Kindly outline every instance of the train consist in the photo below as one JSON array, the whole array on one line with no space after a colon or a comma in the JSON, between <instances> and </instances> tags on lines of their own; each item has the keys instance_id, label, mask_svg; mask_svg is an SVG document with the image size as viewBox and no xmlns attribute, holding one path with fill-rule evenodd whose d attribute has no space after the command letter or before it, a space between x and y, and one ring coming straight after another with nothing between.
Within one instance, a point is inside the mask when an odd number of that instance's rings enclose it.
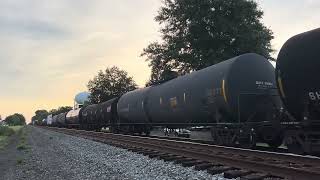
<instances>
[{"instance_id":1,"label":"train consist","mask_svg":"<svg viewBox=\"0 0 320 180\"><path fill-rule=\"evenodd\" d=\"M213 141L217 144L224 145L238 145L251 148L258 142L268 143L272 147L279 147L284 141L290 152L311 154L320 152L320 76L318 76L318 69L320 62L317 58L320 39L320 28L294 36L288 40L281 49L277 61L276 71L267 59L257 54L251 53L241 55L206 68L171 80L160 84L132 91L118 97L99 104L95 104L47 118L44 122L45 125L76 128L90 130L99 130L104 127L115 133L144 133L148 135L153 126L161 126L165 128L182 128L198 126L210 127Z\"/></svg>"}]
</instances>

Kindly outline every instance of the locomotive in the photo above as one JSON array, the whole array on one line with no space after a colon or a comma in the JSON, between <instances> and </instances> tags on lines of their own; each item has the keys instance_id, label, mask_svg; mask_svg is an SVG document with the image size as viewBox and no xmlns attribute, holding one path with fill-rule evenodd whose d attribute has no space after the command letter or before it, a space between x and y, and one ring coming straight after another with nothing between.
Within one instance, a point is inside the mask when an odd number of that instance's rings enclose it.
<instances>
[{"instance_id":1,"label":"locomotive","mask_svg":"<svg viewBox=\"0 0 320 180\"><path fill-rule=\"evenodd\" d=\"M319 152L320 137L319 126L319 110L320 88L318 83L317 68L320 64L316 60L317 47L316 42L320 40L320 30L316 29L293 37L287 41L281 49L277 61L276 70L266 58L254 53L249 53L241 55L192 73L159 84L128 92L123 95L99 104L95 104L52 117L52 126L69 127L91 130L100 130L103 126L116 133L136 133L149 135L153 126L160 126L167 128L181 128L199 126L209 126L214 143L221 145L238 145L251 148L255 146L257 142L263 142L272 147L279 147L284 141L290 151L300 153L308 153Z\"/></svg>"}]
</instances>

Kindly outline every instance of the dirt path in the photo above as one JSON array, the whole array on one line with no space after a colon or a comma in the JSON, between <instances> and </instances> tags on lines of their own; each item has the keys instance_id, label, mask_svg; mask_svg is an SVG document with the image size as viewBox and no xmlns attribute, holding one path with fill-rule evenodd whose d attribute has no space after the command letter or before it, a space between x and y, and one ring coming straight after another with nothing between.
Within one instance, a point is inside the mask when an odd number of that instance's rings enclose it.
<instances>
[{"instance_id":1,"label":"dirt path","mask_svg":"<svg viewBox=\"0 0 320 180\"><path fill-rule=\"evenodd\" d=\"M9 137L9 142L7 146L3 149L0 150L0 180L4 179L8 179L5 177L9 177L14 175L16 169L23 158L25 153L22 151L17 150L17 146L19 142L19 138L18 133L15 133L15 134Z\"/></svg>"}]
</instances>

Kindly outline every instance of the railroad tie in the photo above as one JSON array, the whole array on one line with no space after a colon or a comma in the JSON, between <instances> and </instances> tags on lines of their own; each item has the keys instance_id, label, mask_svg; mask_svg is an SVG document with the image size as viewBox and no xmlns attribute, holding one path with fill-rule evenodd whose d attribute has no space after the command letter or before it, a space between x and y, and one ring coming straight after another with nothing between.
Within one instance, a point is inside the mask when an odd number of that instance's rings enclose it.
<instances>
[{"instance_id":1,"label":"railroad tie","mask_svg":"<svg viewBox=\"0 0 320 180\"><path fill-rule=\"evenodd\" d=\"M145 155L146 151L142 149L138 149L135 151L137 154L141 154Z\"/></svg>"},{"instance_id":2,"label":"railroad tie","mask_svg":"<svg viewBox=\"0 0 320 180\"><path fill-rule=\"evenodd\" d=\"M193 166L197 164L202 164L205 162L198 160L194 160L192 161L185 161L181 162L181 165L184 167L189 167Z\"/></svg>"},{"instance_id":3,"label":"railroad tie","mask_svg":"<svg viewBox=\"0 0 320 180\"><path fill-rule=\"evenodd\" d=\"M185 159L187 157L181 156L176 156L173 160L174 163L175 161Z\"/></svg>"},{"instance_id":4,"label":"railroad tie","mask_svg":"<svg viewBox=\"0 0 320 180\"><path fill-rule=\"evenodd\" d=\"M157 152L155 152L151 154L148 154L149 157L152 158L158 157L163 153Z\"/></svg>"},{"instance_id":5,"label":"railroad tie","mask_svg":"<svg viewBox=\"0 0 320 180\"><path fill-rule=\"evenodd\" d=\"M127 149L127 150L132 152L136 152L136 148L132 147L129 147L125 149Z\"/></svg>"},{"instance_id":6,"label":"railroad tie","mask_svg":"<svg viewBox=\"0 0 320 180\"><path fill-rule=\"evenodd\" d=\"M220 174L226 171L236 169L236 168L228 166L215 166L213 167L212 167L208 169L207 170L208 173L213 174Z\"/></svg>"},{"instance_id":7,"label":"railroad tie","mask_svg":"<svg viewBox=\"0 0 320 180\"><path fill-rule=\"evenodd\" d=\"M168 158L172 158L174 156L166 153L164 153L164 154L159 156L159 160L160 159L164 160Z\"/></svg>"},{"instance_id":8,"label":"railroad tie","mask_svg":"<svg viewBox=\"0 0 320 180\"><path fill-rule=\"evenodd\" d=\"M159 160L163 158L161 157L165 157L168 156L168 153L158 153L158 157L157 155L156 159L160 159Z\"/></svg>"},{"instance_id":9,"label":"railroad tie","mask_svg":"<svg viewBox=\"0 0 320 180\"><path fill-rule=\"evenodd\" d=\"M181 164L183 162L192 161L196 160L195 159L183 157L183 158L176 159L174 162L176 164Z\"/></svg>"},{"instance_id":10,"label":"railroad tie","mask_svg":"<svg viewBox=\"0 0 320 180\"><path fill-rule=\"evenodd\" d=\"M227 178L232 179L230 178L235 178L245 176L253 173L252 171L244 170L229 170L224 172L224 177Z\"/></svg>"},{"instance_id":11,"label":"railroad tie","mask_svg":"<svg viewBox=\"0 0 320 180\"><path fill-rule=\"evenodd\" d=\"M180 157L179 156L173 155L169 155L167 156L162 156L161 159L165 161L171 161L176 159Z\"/></svg>"},{"instance_id":12,"label":"railroad tie","mask_svg":"<svg viewBox=\"0 0 320 180\"><path fill-rule=\"evenodd\" d=\"M207 162L204 162L200 164L196 164L195 167L196 170L204 170L209 168L213 166L217 166L217 164L215 164Z\"/></svg>"},{"instance_id":13,"label":"railroad tie","mask_svg":"<svg viewBox=\"0 0 320 180\"><path fill-rule=\"evenodd\" d=\"M144 150L142 153L143 155L148 156L152 154L156 154L159 153L151 150Z\"/></svg>"},{"instance_id":14,"label":"railroad tie","mask_svg":"<svg viewBox=\"0 0 320 180\"><path fill-rule=\"evenodd\" d=\"M240 180L262 180L268 177L270 177L270 175L262 173L253 173L255 174L251 174L241 177Z\"/></svg>"}]
</instances>

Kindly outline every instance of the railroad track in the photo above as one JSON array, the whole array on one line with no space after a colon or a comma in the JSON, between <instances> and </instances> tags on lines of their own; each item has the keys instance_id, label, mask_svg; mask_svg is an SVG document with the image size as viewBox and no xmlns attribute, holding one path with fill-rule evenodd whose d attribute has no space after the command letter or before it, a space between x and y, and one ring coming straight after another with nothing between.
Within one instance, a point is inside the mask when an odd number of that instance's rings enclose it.
<instances>
[{"instance_id":1,"label":"railroad track","mask_svg":"<svg viewBox=\"0 0 320 180\"><path fill-rule=\"evenodd\" d=\"M107 133L71 129L44 127L43 128L63 133L113 145L146 155L152 158L159 158L168 161L173 161L181 164L184 166L193 166L198 170L205 170L212 174L217 174L224 173L224 178L232 178L241 177L240 179L254 180L265 179L279 179L302 180L320 180L320 158L269 152L211 145L192 142L163 139L151 137L146 137Z\"/></svg>"},{"instance_id":2,"label":"railroad track","mask_svg":"<svg viewBox=\"0 0 320 180\"><path fill-rule=\"evenodd\" d=\"M151 135L147 137L149 137L163 139L173 140L182 141L187 141L192 142L205 144L212 145L216 145L214 142L206 140L196 139L180 137L170 136L161 136ZM254 149L256 150L272 152L285 153L289 153L288 149L280 148L274 148L263 146L261 146L257 145ZM238 146L238 147L239 148L246 149L250 149L248 148L243 148ZM237 147L237 146L227 146L230 147ZM144 136L146 137L145 134ZM141 136L140 134L139 136Z\"/></svg>"}]
</instances>

